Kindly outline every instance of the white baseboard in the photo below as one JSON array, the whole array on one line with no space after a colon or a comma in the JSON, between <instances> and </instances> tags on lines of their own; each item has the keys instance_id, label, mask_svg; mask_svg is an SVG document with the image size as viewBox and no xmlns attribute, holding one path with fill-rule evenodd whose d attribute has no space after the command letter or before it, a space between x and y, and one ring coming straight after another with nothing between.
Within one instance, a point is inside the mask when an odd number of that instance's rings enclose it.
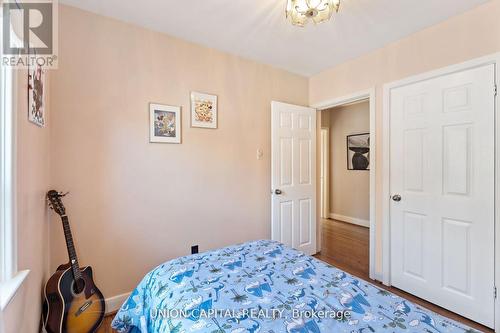
<instances>
[{"instance_id":1,"label":"white baseboard","mask_svg":"<svg viewBox=\"0 0 500 333\"><path fill-rule=\"evenodd\" d=\"M119 310L122 305L130 295L132 293L125 293L120 295L119 295L108 298L105 299L106 313L111 313L116 311Z\"/></svg>"},{"instance_id":2,"label":"white baseboard","mask_svg":"<svg viewBox=\"0 0 500 333\"><path fill-rule=\"evenodd\" d=\"M370 221L351 217L333 213L330 213L329 216L332 219L357 225L370 228Z\"/></svg>"}]
</instances>

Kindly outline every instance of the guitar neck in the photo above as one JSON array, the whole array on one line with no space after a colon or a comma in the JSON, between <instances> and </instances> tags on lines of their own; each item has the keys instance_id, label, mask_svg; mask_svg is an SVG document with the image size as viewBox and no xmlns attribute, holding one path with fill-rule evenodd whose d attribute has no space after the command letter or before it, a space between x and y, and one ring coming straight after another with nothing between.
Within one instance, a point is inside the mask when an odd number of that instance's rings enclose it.
<instances>
[{"instance_id":1,"label":"guitar neck","mask_svg":"<svg viewBox=\"0 0 500 333\"><path fill-rule=\"evenodd\" d=\"M61 216L65 236L68 254L73 274L75 281L79 281L82 277L78 262L78 261L74 244L68 218L66 215Z\"/></svg>"}]
</instances>

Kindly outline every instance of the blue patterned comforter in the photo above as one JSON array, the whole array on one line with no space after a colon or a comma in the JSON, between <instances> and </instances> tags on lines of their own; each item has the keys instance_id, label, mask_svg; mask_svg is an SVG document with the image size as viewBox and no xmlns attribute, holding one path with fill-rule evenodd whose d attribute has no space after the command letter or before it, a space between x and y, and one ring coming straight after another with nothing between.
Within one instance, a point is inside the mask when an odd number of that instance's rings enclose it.
<instances>
[{"instance_id":1,"label":"blue patterned comforter","mask_svg":"<svg viewBox=\"0 0 500 333\"><path fill-rule=\"evenodd\" d=\"M468 327L420 307L404 299L357 278L316 259L272 241L256 241L195 255L180 258L167 262L148 273L121 308L112 322L112 327L120 332L166 332L253 333L258 332L273 333L366 332L421 332L434 333L457 332L475 332Z\"/></svg>"}]
</instances>

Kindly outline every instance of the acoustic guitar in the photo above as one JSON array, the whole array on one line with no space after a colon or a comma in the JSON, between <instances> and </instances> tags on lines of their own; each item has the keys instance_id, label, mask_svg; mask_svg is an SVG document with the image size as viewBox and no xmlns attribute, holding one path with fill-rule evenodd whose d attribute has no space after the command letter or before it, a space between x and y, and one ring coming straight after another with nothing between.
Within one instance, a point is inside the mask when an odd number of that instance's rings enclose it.
<instances>
[{"instance_id":1,"label":"acoustic guitar","mask_svg":"<svg viewBox=\"0 0 500 333\"><path fill-rule=\"evenodd\" d=\"M101 292L96 286L93 280L92 268L89 266L81 268L79 266L74 244L70 228L69 220L64 206L61 199L64 195L54 190L50 190L47 194L49 205L61 218L69 257L69 263L60 265L57 270L50 278L46 284L44 292L44 302L42 314L43 324L47 333L86 333L95 332L100 325L104 317L105 309L105 304L103 296Z\"/></svg>"}]
</instances>

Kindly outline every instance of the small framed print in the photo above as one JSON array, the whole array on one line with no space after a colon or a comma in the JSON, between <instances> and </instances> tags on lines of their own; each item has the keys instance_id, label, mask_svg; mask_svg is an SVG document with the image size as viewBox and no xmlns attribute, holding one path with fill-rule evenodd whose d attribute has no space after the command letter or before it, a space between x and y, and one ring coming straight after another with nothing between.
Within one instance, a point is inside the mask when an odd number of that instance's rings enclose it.
<instances>
[{"instance_id":1,"label":"small framed print","mask_svg":"<svg viewBox=\"0 0 500 333\"><path fill-rule=\"evenodd\" d=\"M347 170L370 170L370 133L364 133L362 134L351 135L347 136Z\"/></svg>"},{"instance_id":2,"label":"small framed print","mask_svg":"<svg viewBox=\"0 0 500 333\"><path fill-rule=\"evenodd\" d=\"M181 108L176 106L171 106L150 103L150 143L181 143Z\"/></svg>"},{"instance_id":3,"label":"small framed print","mask_svg":"<svg viewBox=\"0 0 500 333\"><path fill-rule=\"evenodd\" d=\"M28 120L36 125L41 127L45 127L45 69L37 65L28 69Z\"/></svg>"},{"instance_id":4,"label":"small framed print","mask_svg":"<svg viewBox=\"0 0 500 333\"><path fill-rule=\"evenodd\" d=\"M195 92L191 92L191 127L204 128L217 129L217 96L213 95Z\"/></svg>"}]
</instances>

